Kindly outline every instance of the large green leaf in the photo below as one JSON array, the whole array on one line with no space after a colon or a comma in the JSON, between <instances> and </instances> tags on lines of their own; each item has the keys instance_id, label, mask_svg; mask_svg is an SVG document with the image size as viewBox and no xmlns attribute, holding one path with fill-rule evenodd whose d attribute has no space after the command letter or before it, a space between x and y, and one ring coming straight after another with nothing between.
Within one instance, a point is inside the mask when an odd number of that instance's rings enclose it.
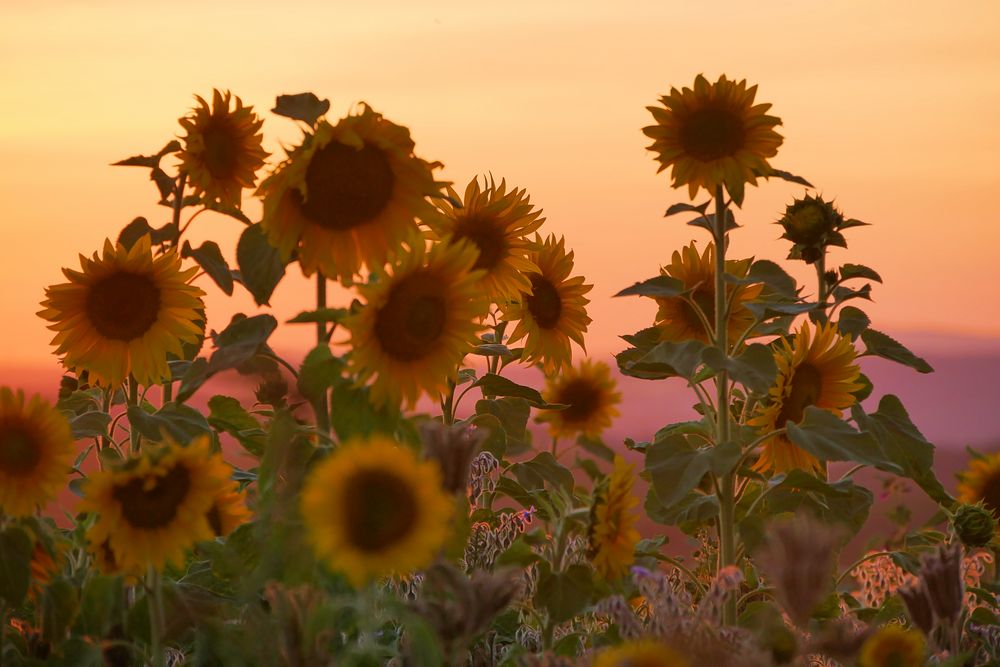
<instances>
[{"instance_id":1,"label":"large green leaf","mask_svg":"<svg viewBox=\"0 0 1000 667\"><path fill-rule=\"evenodd\" d=\"M329 388L341 380L345 366L343 360L333 355L329 347L324 344L312 349L307 355L299 371L297 385L299 392L315 406L325 398L326 392Z\"/></svg>"},{"instance_id":2,"label":"large green leaf","mask_svg":"<svg viewBox=\"0 0 1000 667\"><path fill-rule=\"evenodd\" d=\"M129 406L127 412L129 423L145 437L154 441L159 441L166 435L180 443L187 443L200 435L213 433L211 427L205 417L197 410L188 406L174 402L168 402L159 410L154 413L148 413L139 406Z\"/></svg>"},{"instance_id":3,"label":"large green leaf","mask_svg":"<svg viewBox=\"0 0 1000 667\"><path fill-rule=\"evenodd\" d=\"M617 293L616 297L636 295L657 298L663 298L676 297L681 295L688 291L683 282L675 278L664 275L660 275L635 284Z\"/></svg>"},{"instance_id":4,"label":"large green leaf","mask_svg":"<svg viewBox=\"0 0 1000 667\"><path fill-rule=\"evenodd\" d=\"M643 354L622 356L631 351L618 355L619 366L623 373L645 379L659 379L678 376L687 379L691 379L700 365L702 352L706 347L704 343L696 340L689 340L681 342L659 342Z\"/></svg>"},{"instance_id":5,"label":"large green leaf","mask_svg":"<svg viewBox=\"0 0 1000 667\"><path fill-rule=\"evenodd\" d=\"M232 273L217 244L212 241L207 241L197 248L193 248L188 241L184 241L181 253L183 257L189 257L195 260L221 289L228 295L232 295L234 283Z\"/></svg>"},{"instance_id":6,"label":"large green leaf","mask_svg":"<svg viewBox=\"0 0 1000 667\"><path fill-rule=\"evenodd\" d=\"M726 273L724 279L730 283L740 285L765 284L770 288L771 293L789 299L795 299L799 293L795 279L786 272L780 265L768 260L758 260L752 264L746 277L742 278Z\"/></svg>"},{"instance_id":7,"label":"large green leaf","mask_svg":"<svg viewBox=\"0 0 1000 667\"><path fill-rule=\"evenodd\" d=\"M207 422L214 428L231 435L250 453L258 457L262 455L266 438L266 434L255 417L245 410L237 399L222 395L217 395L209 399L208 405L210 412Z\"/></svg>"},{"instance_id":8,"label":"large green leaf","mask_svg":"<svg viewBox=\"0 0 1000 667\"><path fill-rule=\"evenodd\" d=\"M868 328L861 333L861 338L867 348L861 356L874 355L911 367L921 373L928 373L933 372L933 368L923 359L917 356L900 343L884 333Z\"/></svg>"},{"instance_id":9,"label":"large green leaf","mask_svg":"<svg viewBox=\"0 0 1000 667\"><path fill-rule=\"evenodd\" d=\"M534 600L535 606L547 610L553 622L559 623L568 620L584 609L591 599L594 587L590 567L582 564L571 565L563 572L552 572L548 563L543 561L539 566L539 578Z\"/></svg>"},{"instance_id":10,"label":"large green leaf","mask_svg":"<svg viewBox=\"0 0 1000 667\"><path fill-rule=\"evenodd\" d=\"M498 419L504 431L506 438L506 455L511 456L530 450L530 435L527 430L527 423L530 413L530 406L526 399L514 397L504 397L497 399L482 399L476 402L475 410L477 415L491 415Z\"/></svg>"},{"instance_id":11,"label":"large green leaf","mask_svg":"<svg viewBox=\"0 0 1000 667\"><path fill-rule=\"evenodd\" d=\"M934 455L934 445L927 440L913 423L898 397L890 394L883 396L879 403L878 410L870 415L865 413L861 405L855 405L852 409L852 416L863 430L872 434L879 443L887 458L901 468L903 475L915 481L932 499L944 505L950 505L955 501L945 490L933 471Z\"/></svg>"},{"instance_id":12,"label":"large green leaf","mask_svg":"<svg viewBox=\"0 0 1000 667\"><path fill-rule=\"evenodd\" d=\"M240 280L252 295L257 305L267 305L274 290L284 275L285 271L284 264L277 250L269 244L265 234L258 223L247 227L241 235L237 245L237 261L240 271Z\"/></svg>"},{"instance_id":13,"label":"large green leaf","mask_svg":"<svg viewBox=\"0 0 1000 667\"><path fill-rule=\"evenodd\" d=\"M755 343L746 347L739 356L733 357L726 356L718 347L706 347L702 352L702 360L716 371L726 370L732 380L739 382L752 391L761 395L768 391L774 382L777 374L777 368L774 358L774 354L768 346L759 343Z\"/></svg>"},{"instance_id":14,"label":"large green leaf","mask_svg":"<svg viewBox=\"0 0 1000 667\"><path fill-rule=\"evenodd\" d=\"M512 464L510 471L526 490L543 489L546 484L552 489L561 488L568 491L573 489L574 479L571 471L557 462L550 452L541 452L529 461Z\"/></svg>"},{"instance_id":15,"label":"large green leaf","mask_svg":"<svg viewBox=\"0 0 1000 667\"><path fill-rule=\"evenodd\" d=\"M864 312L857 308L852 306L845 306L840 311L837 323L838 328L843 335L850 335L852 339L856 339L867 329L870 324L870 319Z\"/></svg>"},{"instance_id":16,"label":"large green leaf","mask_svg":"<svg viewBox=\"0 0 1000 667\"><path fill-rule=\"evenodd\" d=\"M873 500L873 494L867 489L855 484L850 480L844 480L833 483L828 483L802 470L793 469L784 476L772 479L763 503L759 507L764 514L793 513L807 508L824 521L843 524L856 534L865 523ZM851 536L845 535L845 539Z\"/></svg>"},{"instance_id":17,"label":"large green leaf","mask_svg":"<svg viewBox=\"0 0 1000 667\"><path fill-rule=\"evenodd\" d=\"M26 530L18 526L12 526L0 533L0 594L1 604L11 607L16 607L22 602L27 592L30 580L30 564L33 547L33 540Z\"/></svg>"},{"instance_id":18,"label":"large green leaf","mask_svg":"<svg viewBox=\"0 0 1000 667\"><path fill-rule=\"evenodd\" d=\"M319 119L330 109L330 100L318 98L314 93L308 92L296 94L277 95L275 106L271 111L275 114L302 121L314 127Z\"/></svg>"},{"instance_id":19,"label":"large green leaf","mask_svg":"<svg viewBox=\"0 0 1000 667\"><path fill-rule=\"evenodd\" d=\"M547 405L540 393L534 389L514 382L502 376L491 373L487 373L474 382L472 386L481 388L485 396L515 397L525 399L530 404L537 407Z\"/></svg>"},{"instance_id":20,"label":"large green leaf","mask_svg":"<svg viewBox=\"0 0 1000 667\"><path fill-rule=\"evenodd\" d=\"M715 519L719 513L719 502L715 496L692 491L671 507L667 507L660 501L654 487L650 487L645 501L644 508L647 517L653 521L665 525L677 526L686 533L690 534L697 531L699 527L704 526L707 522Z\"/></svg>"},{"instance_id":21,"label":"large green leaf","mask_svg":"<svg viewBox=\"0 0 1000 667\"><path fill-rule=\"evenodd\" d=\"M264 314L250 317L237 313L223 331L214 336L215 350L209 359L197 358L189 365L182 378L176 397L178 402L184 402L211 377L221 371L229 369L238 369L249 363L260 351L269 351L266 342L277 326L277 321L273 316Z\"/></svg>"},{"instance_id":22,"label":"large green leaf","mask_svg":"<svg viewBox=\"0 0 1000 667\"><path fill-rule=\"evenodd\" d=\"M660 502L665 508L669 508L680 501L692 490L699 485L704 476L710 472L717 475L724 475L733 469L741 455L740 446L733 442L725 443L720 446L696 448L688 439L681 435L671 435L655 441L646 449L646 468Z\"/></svg>"},{"instance_id":23,"label":"large green leaf","mask_svg":"<svg viewBox=\"0 0 1000 667\"><path fill-rule=\"evenodd\" d=\"M860 432L834 414L814 406L810 406L805 409L803 418L800 423L787 422L786 426L789 439L795 444L822 461L850 461L869 465L900 475L903 471L900 466L888 458L876 438L869 433Z\"/></svg>"},{"instance_id":24,"label":"large green leaf","mask_svg":"<svg viewBox=\"0 0 1000 667\"><path fill-rule=\"evenodd\" d=\"M78 440L91 437L98 438L106 436L111 417L108 413L101 411L89 411L78 415L70 419L71 431L74 439Z\"/></svg>"}]
</instances>

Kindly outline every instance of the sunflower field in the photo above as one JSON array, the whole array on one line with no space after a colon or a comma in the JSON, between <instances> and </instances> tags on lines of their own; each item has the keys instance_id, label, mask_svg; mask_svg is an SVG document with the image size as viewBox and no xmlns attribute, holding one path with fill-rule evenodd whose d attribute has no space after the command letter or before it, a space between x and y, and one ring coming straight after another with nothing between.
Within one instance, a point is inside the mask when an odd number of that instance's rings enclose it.
<instances>
[{"instance_id":1,"label":"sunflower field","mask_svg":"<svg viewBox=\"0 0 1000 667\"><path fill-rule=\"evenodd\" d=\"M656 317L640 332L621 331L625 350L607 360L586 354L591 284L575 270L572 240L552 234L526 190L486 173L459 185L438 179L441 163L422 158L409 130L361 102L335 121L328 102L310 93L278 96L271 123L297 123L302 138L280 158L264 152L264 118L233 93L214 91L179 120L178 136L157 152L116 162L148 173L164 212L161 226L137 217L47 288L38 314L52 331L52 349L65 370L55 405L14 387L0 387L0 665L126 666L313 665L690 667L1000 665L1000 455L974 454L954 499L934 474L934 450L895 395L867 401L875 389L858 360L872 355L927 373L930 365L873 325L861 306L882 279L872 266L828 263L828 248L847 248L848 234L865 223L848 216L803 178L778 168L781 122L745 80L698 78L650 105L649 149L676 189L665 215L691 225L691 243L664 253L662 267L635 267L635 281L616 296L653 300ZM815 268L815 280L801 285L778 263L743 256L730 240L748 190L774 178L801 185L804 194L776 213L788 259ZM663 425L649 441L603 439L622 403L618 374L644 380L651 395L670 382L686 387L696 419ZM292 269L315 283L315 308L300 313L236 315L220 332L207 328L206 291L247 291L261 307ZM900 516L896 532L856 545L878 497L855 477L867 468L914 487L939 509L921 526ZM207 210L244 224L231 266L216 241L193 246L184 233ZM315 345L300 364L283 359L268 343L279 325L315 329ZM221 373L253 388L253 401L218 393ZM517 368L535 368L545 385L523 384ZM242 211L250 196L262 201L259 221Z\"/></svg>"}]
</instances>

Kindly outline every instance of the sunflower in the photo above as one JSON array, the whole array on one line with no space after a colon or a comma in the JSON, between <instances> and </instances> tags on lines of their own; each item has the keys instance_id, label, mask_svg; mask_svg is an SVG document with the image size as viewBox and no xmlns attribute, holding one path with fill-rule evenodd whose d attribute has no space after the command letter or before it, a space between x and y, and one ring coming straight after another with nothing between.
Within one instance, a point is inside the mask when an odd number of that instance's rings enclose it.
<instances>
[{"instance_id":1,"label":"sunflower","mask_svg":"<svg viewBox=\"0 0 1000 667\"><path fill-rule=\"evenodd\" d=\"M411 450L400 447L384 436L373 436L370 440L350 442L320 463L311 471L303 489L301 510L317 554L333 569L343 573L358 587L373 579L395 573L406 573L429 565L448 537L453 501L441 489L440 470L435 462L420 460Z\"/></svg>"},{"instance_id":2,"label":"sunflower","mask_svg":"<svg viewBox=\"0 0 1000 667\"><path fill-rule=\"evenodd\" d=\"M661 268L661 274L681 281L690 293L683 297L657 297L658 310L655 323L663 340L674 342L694 339L711 344L710 334L695 309L690 305L689 300L696 304L713 327L715 320L715 243L709 243L700 255L694 242L679 251L674 251L669 265ZM730 305L727 328L728 343L734 343L754 322L754 317L745 304L758 297L762 290L762 285L741 286L727 283L727 301ZM741 279L746 277L753 258L741 260L726 260L726 272Z\"/></svg>"},{"instance_id":3,"label":"sunflower","mask_svg":"<svg viewBox=\"0 0 1000 667\"><path fill-rule=\"evenodd\" d=\"M262 167L268 154L261 146L263 137L260 131L263 122L253 111L253 106L244 106L239 97L213 89L212 105L199 96L195 96L198 104L189 115L178 121L186 131L183 149L179 152L180 171L185 174L196 195L200 195L207 202L215 202L239 208L243 189L253 187L257 170ZM231 102L235 102L235 108L231 109Z\"/></svg>"},{"instance_id":4,"label":"sunflower","mask_svg":"<svg viewBox=\"0 0 1000 667\"><path fill-rule=\"evenodd\" d=\"M788 423L801 421L806 406L816 406L839 416L842 410L851 406L856 400L853 393L863 386L857 382L861 368L855 363L856 351L849 337L839 336L835 324L820 325L814 333L805 321L792 341L784 337L774 356L778 371L775 385L769 390L769 400L748 423L760 427L760 433L764 434L783 427ZM815 457L794 445L784 434L771 438L763 444L761 454L753 469L761 472L772 470L779 473L793 469L818 470L821 464Z\"/></svg>"},{"instance_id":5,"label":"sunflower","mask_svg":"<svg viewBox=\"0 0 1000 667\"><path fill-rule=\"evenodd\" d=\"M482 270L472 270L477 254L471 243L439 244L427 252L422 238L414 238L409 253L401 254L390 274L359 289L367 304L343 324L351 333L351 364L362 382L374 377L371 396L378 404L397 403L403 399L411 406L422 393L433 395L446 391L449 378L454 378L463 358L473 347L488 305L480 285Z\"/></svg>"},{"instance_id":6,"label":"sunflower","mask_svg":"<svg viewBox=\"0 0 1000 667\"><path fill-rule=\"evenodd\" d=\"M434 210L424 197L439 193L443 184L435 181L431 172L442 164L425 162L413 154L414 144L407 129L387 120L366 105L362 105L361 113L347 116L334 126L324 120L272 175L261 184L257 194L265 199L262 226L271 242L287 262L296 250L303 273L308 276L319 270L328 277L350 283L363 264L371 270L381 268L417 227L415 218L430 218Z\"/></svg>"},{"instance_id":7,"label":"sunflower","mask_svg":"<svg viewBox=\"0 0 1000 667\"><path fill-rule=\"evenodd\" d=\"M185 447L172 442L129 461L122 468L94 473L87 481L80 509L98 515L87 535L93 552L101 556L105 565L127 572L143 571L148 565L160 570L168 563L181 565L186 550L198 542L215 536L209 516L219 494L230 488L231 470L218 454L211 453L208 436L202 436Z\"/></svg>"},{"instance_id":8,"label":"sunflower","mask_svg":"<svg viewBox=\"0 0 1000 667\"><path fill-rule=\"evenodd\" d=\"M37 395L26 402L23 390L15 392L6 387L0 387L0 514L21 517L30 515L53 499L67 482L67 475L71 468L74 454L74 445L69 424L65 417Z\"/></svg>"},{"instance_id":9,"label":"sunflower","mask_svg":"<svg viewBox=\"0 0 1000 667\"><path fill-rule=\"evenodd\" d=\"M615 406L621 402L621 394L617 391L610 367L602 362L585 359L575 368L569 365L560 375L552 375L547 378L547 387L544 397L548 403L567 405L566 409L546 411L538 417L538 422L548 422L550 432L553 437L571 436L578 433L592 437L597 437L612 424L612 419L620 415Z\"/></svg>"},{"instance_id":10,"label":"sunflower","mask_svg":"<svg viewBox=\"0 0 1000 667\"><path fill-rule=\"evenodd\" d=\"M533 210L530 199L524 190L514 189L508 192L504 180L498 187L492 181L482 190L476 178L467 185L463 202L449 185L448 192L451 199L462 204L454 205L445 200L438 204L440 214L427 220L436 239L466 239L473 243L480 252L474 268L485 270L485 288L492 301L500 303L517 297L521 292L531 294L531 282L527 274L540 270L528 256L535 246L527 236L539 228L544 221L539 210Z\"/></svg>"},{"instance_id":11,"label":"sunflower","mask_svg":"<svg viewBox=\"0 0 1000 667\"><path fill-rule=\"evenodd\" d=\"M670 646L660 641L652 639L641 639L623 643L623 644L605 649L596 656L592 667L688 667L690 663L683 655Z\"/></svg>"},{"instance_id":12,"label":"sunflower","mask_svg":"<svg viewBox=\"0 0 1000 667\"><path fill-rule=\"evenodd\" d=\"M580 276L569 278L573 268L574 252L565 250L565 239L550 235L543 241L536 233L535 242L539 248L528 256L539 268L539 272L531 272L527 276L531 283L531 294L522 292L517 300L502 305L504 320L519 320L509 339L510 344L525 338L522 360L531 363L541 363L546 373L554 373L571 363L570 340L585 348L583 335L592 319L587 316L585 305L590 302L584 295L593 288Z\"/></svg>"},{"instance_id":13,"label":"sunflower","mask_svg":"<svg viewBox=\"0 0 1000 667\"><path fill-rule=\"evenodd\" d=\"M642 132L655 141L648 149L657 153L661 171L672 166L673 188L687 184L692 200L702 186L714 197L718 185L724 185L737 201L741 200L745 183L756 184L756 177L768 175L772 170L766 158L774 157L783 139L773 128L781 124L780 118L765 115L771 104L753 104L758 86L747 87L746 80L730 81L723 75L712 85L701 75L697 75L694 88L672 89L670 94L659 98L663 107L647 107L656 121L655 125L644 127Z\"/></svg>"},{"instance_id":14,"label":"sunflower","mask_svg":"<svg viewBox=\"0 0 1000 667\"><path fill-rule=\"evenodd\" d=\"M210 526L216 536L223 537L228 535L241 525L250 519L251 514L246 505L246 492L239 489L237 482L229 481L226 485L218 489L212 505L208 512L207 517Z\"/></svg>"},{"instance_id":15,"label":"sunflower","mask_svg":"<svg viewBox=\"0 0 1000 667\"><path fill-rule=\"evenodd\" d=\"M867 639L862 646L859 658L859 666L864 667L919 667L925 663L925 641L923 636L918 630L908 630L896 625L888 625L882 627Z\"/></svg>"},{"instance_id":16,"label":"sunflower","mask_svg":"<svg viewBox=\"0 0 1000 667\"><path fill-rule=\"evenodd\" d=\"M985 508L993 512L996 516L1000 517L1000 451L986 456L977 457L970 462L968 469L959 475L958 497L964 503L973 504L982 502Z\"/></svg>"},{"instance_id":17,"label":"sunflower","mask_svg":"<svg viewBox=\"0 0 1000 667\"><path fill-rule=\"evenodd\" d=\"M638 504L638 500L632 493L634 478L634 466L627 464L621 456L615 456L613 469L605 490L597 491L589 534L590 559L598 573L607 580L615 580L623 576L634 559L634 551L640 537L635 527L637 519L634 509Z\"/></svg>"},{"instance_id":18,"label":"sunflower","mask_svg":"<svg viewBox=\"0 0 1000 667\"><path fill-rule=\"evenodd\" d=\"M106 240L102 257L95 253L92 259L80 256L82 271L62 269L70 282L48 287L39 316L51 322L48 328L57 332L52 341L67 368L88 372L92 383L108 387L118 386L131 373L142 385L151 385L170 378L167 355L183 356L182 343L197 343L203 334L203 291L189 283L198 271L197 267L182 270L180 256L172 251L153 258L149 236L144 236L129 249Z\"/></svg>"}]
</instances>

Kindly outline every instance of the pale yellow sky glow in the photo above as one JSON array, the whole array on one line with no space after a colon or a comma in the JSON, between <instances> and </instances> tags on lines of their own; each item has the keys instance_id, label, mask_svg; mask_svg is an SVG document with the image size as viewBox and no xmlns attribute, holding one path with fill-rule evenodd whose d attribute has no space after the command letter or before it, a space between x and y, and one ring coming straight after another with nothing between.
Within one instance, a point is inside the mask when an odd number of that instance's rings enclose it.
<instances>
[{"instance_id":1,"label":"pale yellow sky glow","mask_svg":"<svg viewBox=\"0 0 1000 667\"><path fill-rule=\"evenodd\" d=\"M919 329L1000 337L1000 222L995 202L1000 190L1000 39L1000 4L920 2L524 2L496 3L338 2L7 2L0 7L0 306L4 319L0 370L38 366L51 367L49 333L35 315L46 285L61 281L60 266L77 266L77 253L90 254L137 214L158 225L168 220L142 170L106 166L129 155L155 151L174 136L195 94L210 95L213 87L229 88L265 116L266 146L275 153L299 136L295 125L268 112L276 95L310 90L332 101L331 116L339 116L360 99L411 130L421 157L445 163L442 176L462 187L474 175L489 172L529 191L548 219L544 229L564 235L577 254L577 270L594 283L589 351L597 357L622 349L617 336L648 325L656 309L650 301L611 299L618 289L655 274L673 250L705 234L661 214L669 204L686 199L656 167L640 129L652 120L645 108L673 86L690 85L696 73L744 78L759 84L758 100L772 103L786 141L771 164L806 177L849 214L875 226L849 231L850 251L836 251L832 261L870 264L887 280L866 307L879 328L895 331ZM749 192L731 254L781 259L788 250L772 222L801 187L767 181ZM271 304L281 321L308 307L312 290L293 267ZM214 237L231 258L240 223L205 214L192 226L192 243ZM220 329L234 310L254 310L248 295L226 300L208 280L210 325ZM313 330L288 328L275 340L281 350L305 349ZM248 195L244 207L253 218L260 208Z\"/></svg>"}]
</instances>

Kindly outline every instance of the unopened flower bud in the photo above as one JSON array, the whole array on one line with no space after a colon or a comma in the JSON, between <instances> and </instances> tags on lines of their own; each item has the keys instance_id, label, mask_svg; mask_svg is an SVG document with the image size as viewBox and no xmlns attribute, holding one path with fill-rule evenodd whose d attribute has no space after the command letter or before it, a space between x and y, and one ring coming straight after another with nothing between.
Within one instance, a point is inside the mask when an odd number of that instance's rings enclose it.
<instances>
[{"instance_id":1,"label":"unopened flower bud","mask_svg":"<svg viewBox=\"0 0 1000 667\"><path fill-rule=\"evenodd\" d=\"M485 439L486 433L482 430L463 425L446 426L438 422L426 422L421 429L421 435L424 445L426 458L438 462L442 473L442 486L447 493L459 493L465 491L469 483L470 467L473 459L480 445Z\"/></svg>"},{"instance_id":2,"label":"unopened flower bud","mask_svg":"<svg viewBox=\"0 0 1000 667\"><path fill-rule=\"evenodd\" d=\"M782 237L802 246L821 247L827 245L827 236L837 230L844 222L843 216L832 203L827 202L820 197L812 197L808 195L801 199L796 199L792 204L787 206L785 214L779 221L785 232Z\"/></svg>"},{"instance_id":3,"label":"unopened flower bud","mask_svg":"<svg viewBox=\"0 0 1000 667\"><path fill-rule=\"evenodd\" d=\"M958 537L965 546L974 548L986 546L993 538L997 531L997 521L992 512L981 503L973 505L967 504L960 505L952 519L953 526Z\"/></svg>"}]
</instances>

